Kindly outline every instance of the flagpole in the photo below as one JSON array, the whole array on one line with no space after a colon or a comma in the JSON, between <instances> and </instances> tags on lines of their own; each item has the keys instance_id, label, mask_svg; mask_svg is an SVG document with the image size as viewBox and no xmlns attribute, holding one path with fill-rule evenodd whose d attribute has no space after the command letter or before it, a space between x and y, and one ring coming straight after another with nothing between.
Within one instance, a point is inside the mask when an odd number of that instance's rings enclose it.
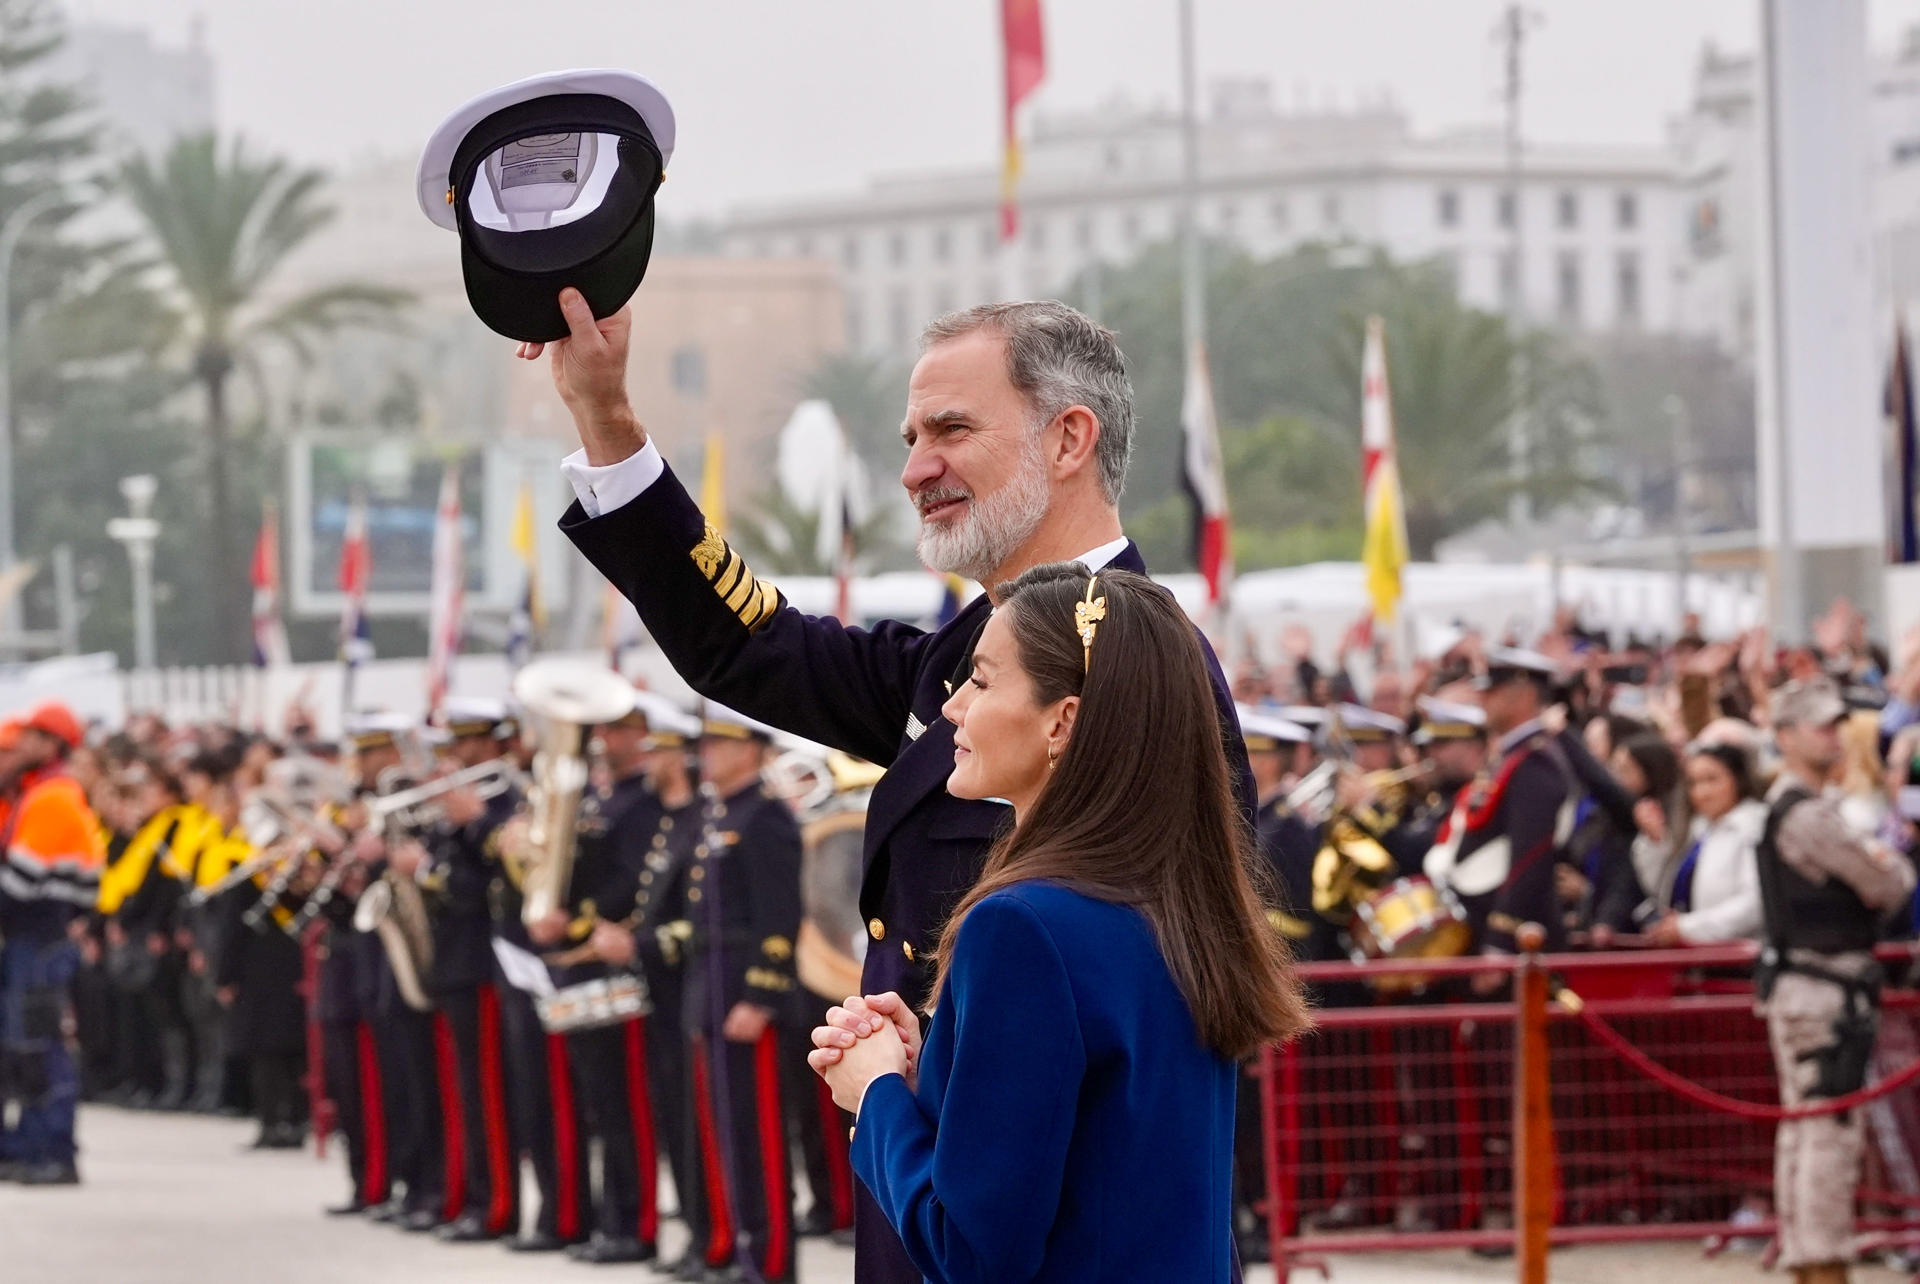
<instances>
[{"instance_id":1,"label":"flagpole","mask_svg":"<svg viewBox=\"0 0 1920 1284\"><path fill-rule=\"evenodd\" d=\"M1205 351L1205 285L1198 219L1199 142L1193 0L1179 0L1179 22L1182 149L1181 227L1183 344L1187 355Z\"/></svg>"}]
</instances>

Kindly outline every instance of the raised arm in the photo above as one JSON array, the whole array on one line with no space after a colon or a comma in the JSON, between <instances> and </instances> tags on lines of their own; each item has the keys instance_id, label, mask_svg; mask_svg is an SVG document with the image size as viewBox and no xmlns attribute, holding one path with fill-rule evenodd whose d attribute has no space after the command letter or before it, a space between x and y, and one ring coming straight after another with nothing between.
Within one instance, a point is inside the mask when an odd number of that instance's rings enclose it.
<instances>
[{"instance_id":1,"label":"raised arm","mask_svg":"<svg viewBox=\"0 0 1920 1284\"><path fill-rule=\"evenodd\" d=\"M631 602L678 672L698 691L753 717L884 765L893 759L905 725L927 633L893 622L871 632L804 615L790 606L774 586L759 579L707 519L649 441L625 394L631 316L625 310L596 322L576 291L560 296L572 333L551 346L554 384L574 419L584 448L568 466L579 500L564 516L560 527L604 576ZM543 345L527 344L520 355L539 356Z\"/></svg>"},{"instance_id":2,"label":"raised arm","mask_svg":"<svg viewBox=\"0 0 1920 1284\"><path fill-rule=\"evenodd\" d=\"M862 1104L852 1152L854 1168L899 1234L911 1259L930 1279L945 1284L993 1284L1032 1279L1041 1268L1057 1210L1087 1060L1067 969L1045 926L1030 907L1010 897L989 897L971 910L956 944L951 987L945 1000L955 1005L951 1062L936 1119L896 1074L874 1080ZM922 1069L922 1090L935 1071Z\"/></svg>"}]
</instances>

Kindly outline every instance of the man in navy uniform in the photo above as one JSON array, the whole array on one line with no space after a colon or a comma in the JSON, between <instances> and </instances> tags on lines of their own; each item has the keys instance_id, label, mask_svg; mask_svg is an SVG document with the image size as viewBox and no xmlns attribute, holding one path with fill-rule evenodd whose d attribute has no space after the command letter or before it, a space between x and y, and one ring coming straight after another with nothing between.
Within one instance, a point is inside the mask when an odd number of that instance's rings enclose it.
<instances>
[{"instance_id":1,"label":"man in navy uniform","mask_svg":"<svg viewBox=\"0 0 1920 1284\"><path fill-rule=\"evenodd\" d=\"M424 837L424 845L402 844L389 856L401 876L420 878L430 917L434 953L426 982L453 1048L452 1064L441 1063L440 1086L449 1152L459 1156L458 1181L449 1181L449 1209L455 1217L435 1233L452 1242L485 1242L513 1235L520 1222L518 1165L508 1112L500 1001L494 982L487 841L515 813L518 794L507 788L486 799L465 788L449 791L438 800L445 819ZM446 702L442 721L449 740L443 750L454 771L500 760L516 727L501 700L454 697ZM415 867L424 858L424 875Z\"/></svg>"},{"instance_id":2,"label":"man in navy uniform","mask_svg":"<svg viewBox=\"0 0 1920 1284\"><path fill-rule=\"evenodd\" d=\"M1008 818L1002 804L954 799L943 788L953 762L953 728L939 715L954 683L965 678L996 587L1035 565L1065 561L1144 572L1140 553L1121 531L1118 509L1130 448L1134 398L1113 334L1064 304L1037 302L984 306L942 318L929 327L910 383L903 435L908 457L901 479L920 517L919 555L933 569L977 580L989 589L934 634L890 620L869 631L804 616L754 573L700 512L628 404L625 385L631 318L624 310L598 322L576 290L560 295L571 333L554 347L552 374L584 446L563 465L579 499L562 520L562 530L632 603L682 677L703 694L793 733L887 767L867 811L861 908L870 939L861 982L866 993L896 991L917 1008L929 998L925 958L956 901L977 878L989 843ZM921 1278L864 1191L859 1193L857 1278L863 1284ZM1249 819L1253 802L1227 684L1208 653L1224 737ZM542 345L525 344L521 356L538 356Z\"/></svg>"},{"instance_id":3,"label":"man in navy uniform","mask_svg":"<svg viewBox=\"0 0 1920 1284\"><path fill-rule=\"evenodd\" d=\"M659 804L644 769L649 726L645 708L637 707L597 730L598 751L611 779L605 789L587 795L580 806L567 908L529 925L531 937L545 949L557 986L570 986L604 978L628 961L607 959L607 946L624 947L631 943L630 926L620 917L634 897L628 872L656 842L664 845L676 822ZM599 1265L651 1261L658 1252L657 1160L645 1054L646 1031L637 1017L617 1023L570 1030L566 1037L574 1072L574 1089L585 1106L585 1117L601 1156L596 1226L589 1240L567 1250L571 1258Z\"/></svg>"},{"instance_id":4,"label":"man in navy uniform","mask_svg":"<svg viewBox=\"0 0 1920 1284\"><path fill-rule=\"evenodd\" d=\"M1289 803L1288 793L1311 768L1314 736L1310 728L1270 712L1243 705L1238 708L1240 729L1257 793L1256 846L1270 873L1268 921L1289 942L1295 958L1304 961L1338 957L1333 927L1312 910L1311 872L1319 841L1319 827L1300 815ZM1265 1167L1261 1147L1261 1088L1258 1061L1248 1062L1237 1100L1235 1147L1236 1226L1244 1260L1270 1261L1270 1248L1264 1222L1257 1216L1256 1201L1265 1192Z\"/></svg>"},{"instance_id":5,"label":"man in navy uniform","mask_svg":"<svg viewBox=\"0 0 1920 1284\"><path fill-rule=\"evenodd\" d=\"M682 1219L689 1231L689 1248L680 1260L655 1264L658 1271L697 1281L705 1277L711 1228L690 1086L690 1055L683 1017L685 947L693 928L685 912L689 873L700 836L703 807L693 781L692 758L702 723L657 695L643 691L635 693L648 725L641 747L643 773L661 812L659 826L644 846L626 845L618 850L616 874L601 887L598 900L603 919L589 938L597 957L607 964L637 968L646 981L650 1009L644 1020L646 1078L656 1147L666 1157ZM629 906L625 919L613 919Z\"/></svg>"},{"instance_id":6,"label":"man in navy uniform","mask_svg":"<svg viewBox=\"0 0 1920 1284\"><path fill-rule=\"evenodd\" d=\"M790 1151L778 1056L782 1022L789 1016L797 985L793 953L801 919L801 834L789 806L769 793L761 778L772 729L733 712L709 706L700 741L700 766L705 803L693 862L686 872L683 911L690 926L682 1017L692 1048L692 1072L706 1189L725 1194L707 1210L708 1264L733 1277L781 1281L795 1278L796 1250ZM739 1247L751 1256L752 1275L738 1271Z\"/></svg>"},{"instance_id":7,"label":"man in navy uniform","mask_svg":"<svg viewBox=\"0 0 1920 1284\"><path fill-rule=\"evenodd\" d=\"M1478 706L1424 696L1416 703L1421 719L1410 740L1430 765L1425 773L1424 792L1416 795L1409 813L1393 833L1391 846L1401 866L1410 872L1421 870L1425 853L1431 849L1461 790L1477 777L1487 764L1488 748L1485 714Z\"/></svg>"},{"instance_id":8,"label":"man in navy uniform","mask_svg":"<svg viewBox=\"0 0 1920 1284\"><path fill-rule=\"evenodd\" d=\"M1556 905L1553 865L1571 831L1576 799L1563 758L1541 720L1557 667L1549 657L1522 650L1490 647L1484 673L1477 680L1493 755L1486 771L1460 793L1424 864L1429 877L1450 887L1461 900L1475 928L1476 946L1485 954L1515 954L1515 934L1524 923L1536 923L1546 930L1549 951L1564 947L1565 928ZM1475 977L1475 989L1486 994L1498 989L1503 978L1495 972Z\"/></svg>"}]
</instances>

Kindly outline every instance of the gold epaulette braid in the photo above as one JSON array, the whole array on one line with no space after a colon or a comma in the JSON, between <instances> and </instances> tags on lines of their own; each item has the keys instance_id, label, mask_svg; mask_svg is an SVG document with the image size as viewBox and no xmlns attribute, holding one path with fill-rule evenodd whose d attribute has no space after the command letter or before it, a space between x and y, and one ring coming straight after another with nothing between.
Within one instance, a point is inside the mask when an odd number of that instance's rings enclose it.
<instances>
[{"instance_id":1,"label":"gold epaulette braid","mask_svg":"<svg viewBox=\"0 0 1920 1284\"><path fill-rule=\"evenodd\" d=\"M746 563L709 522L705 526L702 538L690 554L698 569L726 605L750 632L756 630L775 614L779 604L779 594L773 585L760 581Z\"/></svg>"}]
</instances>

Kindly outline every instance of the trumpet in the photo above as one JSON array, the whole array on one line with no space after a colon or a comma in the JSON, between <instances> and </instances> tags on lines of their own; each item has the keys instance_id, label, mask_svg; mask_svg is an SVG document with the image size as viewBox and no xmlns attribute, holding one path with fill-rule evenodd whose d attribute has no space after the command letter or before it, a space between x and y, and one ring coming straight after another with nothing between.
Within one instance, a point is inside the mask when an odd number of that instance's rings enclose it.
<instances>
[{"instance_id":1,"label":"trumpet","mask_svg":"<svg viewBox=\"0 0 1920 1284\"><path fill-rule=\"evenodd\" d=\"M1317 766L1297 783L1287 796L1287 806L1311 820L1324 820L1333 812L1337 786L1340 779L1357 777L1378 794L1400 788L1431 772L1434 766L1432 760L1423 760L1403 768L1361 773L1350 761L1343 759L1328 759Z\"/></svg>"},{"instance_id":2,"label":"trumpet","mask_svg":"<svg viewBox=\"0 0 1920 1284\"><path fill-rule=\"evenodd\" d=\"M469 789L482 799L490 799L527 784L526 776L505 759L494 759L471 766L421 784L372 798L367 803L370 819L411 833L429 828L445 820L445 812L438 800L455 790Z\"/></svg>"}]
</instances>

